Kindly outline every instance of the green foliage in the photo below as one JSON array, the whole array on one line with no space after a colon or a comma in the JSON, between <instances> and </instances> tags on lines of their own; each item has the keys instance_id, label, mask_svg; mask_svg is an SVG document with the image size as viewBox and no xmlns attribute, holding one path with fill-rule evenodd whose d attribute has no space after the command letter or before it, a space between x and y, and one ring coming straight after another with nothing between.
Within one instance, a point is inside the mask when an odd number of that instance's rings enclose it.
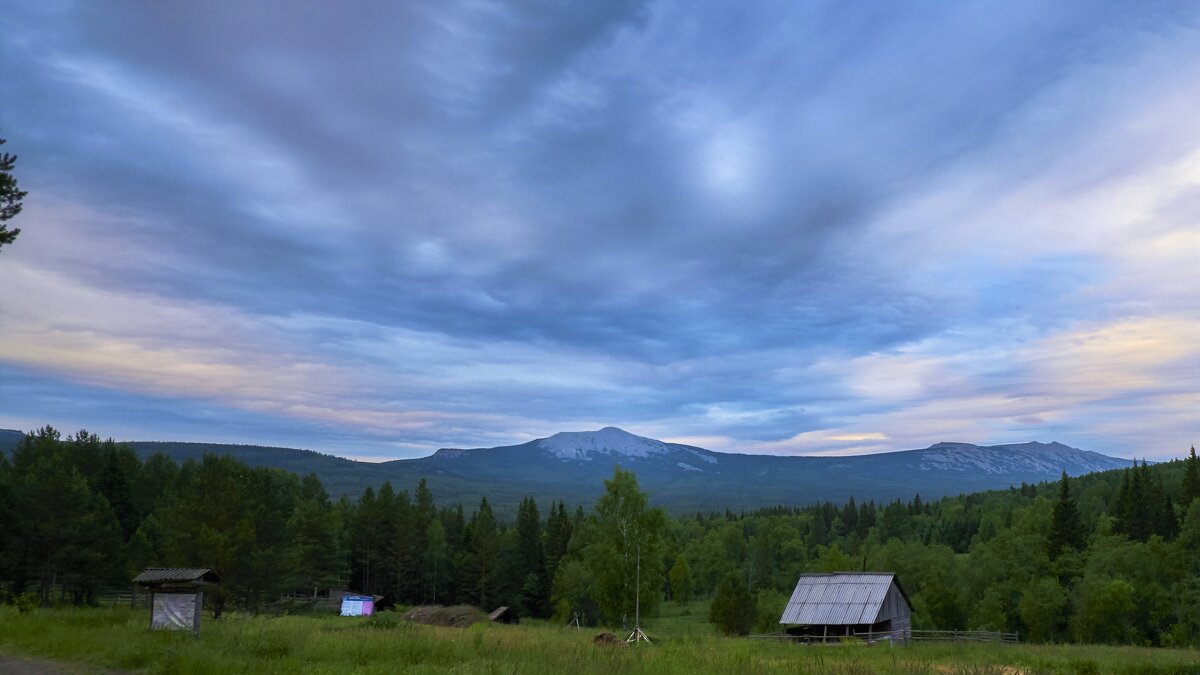
<instances>
[{"instance_id":1,"label":"green foliage","mask_svg":"<svg viewBox=\"0 0 1200 675\"><path fill-rule=\"evenodd\" d=\"M1052 522L1047 544L1049 557L1054 560L1066 550L1080 551L1085 545L1086 539L1085 534L1076 505L1069 492L1069 481L1065 470L1061 477L1058 500L1055 505Z\"/></svg>"},{"instance_id":2,"label":"green foliage","mask_svg":"<svg viewBox=\"0 0 1200 675\"><path fill-rule=\"evenodd\" d=\"M35 591L28 591L17 596L13 603L21 614L28 614L35 610L41 603L42 597Z\"/></svg>"},{"instance_id":3,"label":"green foliage","mask_svg":"<svg viewBox=\"0 0 1200 675\"><path fill-rule=\"evenodd\" d=\"M526 497L521 503L518 512L516 528L516 562L514 572L514 578L523 580L517 597L519 601L516 606L522 615L545 615L548 603L548 584L545 576L546 566L542 538L543 528L536 502L531 498Z\"/></svg>"},{"instance_id":4,"label":"green foliage","mask_svg":"<svg viewBox=\"0 0 1200 675\"><path fill-rule=\"evenodd\" d=\"M1073 625L1076 636L1082 641L1093 641L1117 644L1128 644L1134 642L1136 636L1133 624L1133 616L1136 609L1133 586L1125 580L1102 578L1088 578L1081 588L1078 607Z\"/></svg>"},{"instance_id":5,"label":"green foliage","mask_svg":"<svg viewBox=\"0 0 1200 675\"><path fill-rule=\"evenodd\" d=\"M489 591L493 591L496 583L495 576L500 547L500 538L495 518L486 498L484 498L470 524L470 541L465 568L474 586L475 603L482 608L489 608L489 600L494 600L494 594L489 599Z\"/></svg>"},{"instance_id":6,"label":"green foliage","mask_svg":"<svg viewBox=\"0 0 1200 675\"><path fill-rule=\"evenodd\" d=\"M755 593L756 617L753 630L758 633L777 633L780 629L779 622L790 596L784 592L768 589L761 589Z\"/></svg>"},{"instance_id":7,"label":"green foliage","mask_svg":"<svg viewBox=\"0 0 1200 675\"><path fill-rule=\"evenodd\" d=\"M1168 539L1176 534L1178 526L1170 500L1161 482L1144 461L1139 466L1135 461L1135 467L1126 470L1113 508L1116 518L1116 531L1125 534L1130 538L1139 541L1145 541L1154 534Z\"/></svg>"},{"instance_id":8,"label":"green foliage","mask_svg":"<svg viewBox=\"0 0 1200 675\"><path fill-rule=\"evenodd\" d=\"M1191 446L1188 457L1185 461L1186 466L1182 484L1181 505L1186 509L1195 500L1200 498L1200 459L1197 458L1195 447Z\"/></svg>"},{"instance_id":9,"label":"green foliage","mask_svg":"<svg viewBox=\"0 0 1200 675\"><path fill-rule=\"evenodd\" d=\"M817 556L812 565L812 571L823 572L852 571L857 567L853 559L843 552L838 544L827 547L818 545Z\"/></svg>"},{"instance_id":10,"label":"green foliage","mask_svg":"<svg viewBox=\"0 0 1200 675\"><path fill-rule=\"evenodd\" d=\"M348 570L345 564L343 535L344 527L339 514L334 508L320 482L312 473L302 481L298 498L293 508L289 523L297 547L296 556L296 586L302 588L323 589L337 586Z\"/></svg>"},{"instance_id":11,"label":"green foliage","mask_svg":"<svg viewBox=\"0 0 1200 675\"><path fill-rule=\"evenodd\" d=\"M9 230L6 222L19 214L22 208L22 200L27 193L18 189L17 180L12 173L15 167L17 156L6 153L0 153L0 248L7 244L11 244L21 232L20 228ZM6 139L0 139L0 145L6 144Z\"/></svg>"},{"instance_id":12,"label":"green foliage","mask_svg":"<svg viewBox=\"0 0 1200 675\"><path fill-rule=\"evenodd\" d=\"M554 581L552 598L555 609L555 618L561 621L567 620L578 614L581 621L588 625L595 625L601 618L600 609L595 602L596 590L595 577L587 565L577 559L566 559L558 567Z\"/></svg>"},{"instance_id":13,"label":"green foliage","mask_svg":"<svg viewBox=\"0 0 1200 675\"><path fill-rule=\"evenodd\" d=\"M710 622L716 625L721 632L727 635L746 635L754 627L757 615L757 607L755 599L751 594L747 585L739 576L730 574L718 586L717 592L711 604L709 618Z\"/></svg>"},{"instance_id":14,"label":"green foliage","mask_svg":"<svg viewBox=\"0 0 1200 675\"><path fill-rule=\"evenodd\" d=\"M1021 597L1019 608L1021 620L1028 628L1027 639L1034 642L1052 642L1061 639L1064 634L1066 612L1069 600L1066 592L1056 579L1043 578L1028 586Z\"/></svg>"},{"instance_id":15,"label":"green foliage","mask_svg":"<svg viewBox=\"0 0 1200 675\"><path fill-rule=\"evenodd\" d=\"M582 552L582 559L587 563L596 582L595 602L607 621L613 625L626 624L633 619L638 608L643 614L653 614L660 600L663 575L662 536L666 519L662 510L648 508L648 496L639 489L635 475L617 467L611 479L605 481L606 491L597 502L590 541Z\"/></svg>"},{"instance_id":16,"label":"green foliage","mask_svg":"<svg viewBox=\"0 0 1200 675\"><path fill-rule=\"evenodd\" d=\"M664 593L680 602L660 611L679 617L718 594L731 572L745 591L762 631L771 630L800 572L869 570L896 572L914 607L914 627L939 629L974 628L1015 631L1032 640L1200 646L1200 500L1185 501L1192 459L954 498L877 506L871 501L668 518L641 491L633 474L617 470L591 512L552 502L543 521L533 499L525 498L511 523L499 518L485 499L471 514L460 505L437 505L427 483L418 483L412 495L387 483L365 491L358 500L331 502L322 482L211 455L179 466L160 454L140 462L134 452L83 431L66 438L47 426L21 439L8 461L0 457L0 580L7 598L32 590L46 604L89 604L100 589L122 584L144 566L214 566L226 581L206 596L212 610L280 610L281 594L313 595L328 587L382 595L400 604L510 605L536 617L555 613L563 622L578 611L585 623L630 624L635 611L639 556L641 563L641 610L652 633Z\"/></svg>"},{"instance_id":17,"label":"green foliage","mask_svg":"<svg viewBox=\"0 0 1200 675\"><path fill-rule=\"evenodd\" d=\"M201 462L187 462L181 469L179 481L159 512L165 539L164 557L170 565L184 567L211 567L222 576L222 583L211 592L214 609L219 616L230 599L238 606L256 609L283 592L296 587L299 549L289 522L299 487L296 477L275 469L251 469L229 457L206 456Z\"/></svg>"},{"instance_id":18,"label":"green foliage","mask_svg":"<svg viewBox=\"0 0 1200 675\"><path fill-rule=\"evenodd\" d=\"M429 571L430 602L437 604L440 598L444 600L449 594L451 581L454 570L450 567L451 559L451 551L447 537L445 527L440 519L432 519L428 526L426 535L427 547L425 555L426 566Z\"/></svg>"},{"instance_id":19,"label":"green foliage","mask_svg":"<svg viewBox=\"0 0 1200 675\"><path fill-rule=\"evenodd\" d=\"M684 555L680 553L674 562L668 574L671 594L675 602L681 606L692 600L694 593L694 582L691 570Z\"/></svg>"}]
</instances>

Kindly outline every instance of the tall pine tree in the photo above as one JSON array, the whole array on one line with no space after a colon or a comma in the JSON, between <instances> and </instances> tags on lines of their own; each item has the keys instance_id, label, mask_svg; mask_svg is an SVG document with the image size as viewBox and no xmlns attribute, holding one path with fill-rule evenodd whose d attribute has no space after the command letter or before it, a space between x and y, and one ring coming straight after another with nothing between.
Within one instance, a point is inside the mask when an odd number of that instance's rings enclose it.
<instances>
[{"instance_id":1,"label":"tall pine tree","mask_svg":"<svg viewBox=\"0 0 1200 675\"><path fill-rule=\"evenodd\" d=\"M1075 502L1070 495L1068 476L1065 471L1061 475L1059 490L1059 498L1054 507L1053 518L1047 544L1048 552L1051 559L1055 559L1066 550L1082 550L1085 545L1085 540L1083 526Z\"/></svg>"},{"instance_id":2,"label":"tall pine tree","mask_svg":"<svg viewBox=\"0 0 1200 675\"><path fill-rule=\"evenodd\" d=\"M519 575L521 608L528 613L538 615L547 615L549 610L548 601L549 589L545 575L546 570L543 549L541 519L536 503L531 497L525 497L519 506L517 520L517 574Z\"/></svg>"},{"instance_id":3,"label":"tall pine tree","mask_svg":"<svg viewBox=\"0 0 1200 675\"><path fill-rule=\"evenodd\" d=\"M543 551L546 564L546 578L552 583L555 577L560 562L567 553L573 529L571 517L566 512L564 502L558 502L556 506L553 502L547 519Z\"/></svg>"},{"instance_id":4,"label":"tall pine tree","mask_svg":"<svg viewBox=\"0 0 1200 675\"><path fill-rule=\"evenodd\" d=\"M464 566L469 576L471 597L477 606L488 610L490 601L495 599L497 581L495 577L501 543L501 538L495 518L487 499L483 498L477 511L470 523L470 540Z\"/></svg>"},{"instance_id":5,"label":"tall pine tree","mask_svg":"<svg viewBox=\"0 0 1200 675\"><path fill-rule=\"evenodd\" d=\"M18 156L0 152L0 248L7 244L11 244L22 231L18 228L9 230L6 222L20 213L22 206L22 200L27 193L18 189L17 180L12 174ZM0 139L0 145L6 143L5 139Z\"/></svg>"},{"instance_id":6,"label":"tall pine tree","mask_svg":"<svg viewBox=\"0 0 1200 675\"><path fill-rule=\"evenodd\" d=\"M1185 470L1182 488L1182 496L1181 505L1185 514L1193 500L1200 498L1200 459L1197 458L1195 447L1191 446L1189 457L1185 460Z\"/></svg>"}]
</instances>

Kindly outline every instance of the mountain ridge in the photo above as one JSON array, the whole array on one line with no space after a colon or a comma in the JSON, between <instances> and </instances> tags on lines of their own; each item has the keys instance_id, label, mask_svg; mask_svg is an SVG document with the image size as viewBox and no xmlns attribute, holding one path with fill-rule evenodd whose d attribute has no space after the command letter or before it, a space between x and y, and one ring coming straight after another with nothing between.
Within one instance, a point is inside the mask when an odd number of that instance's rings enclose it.
<instances>
[{"instance_id":1,"label":"mountain ridge","mask_svg":"<svg viewBox=\"0 0 1200 675\"><path fill-rule=\"evenodd\" d=\"M748 509L780 505L799 506L823 501L911 499L915 494L928 498L1057 479L1061 471L1074 475L1129 466L1132 462L1058 443L1029 442L988 446L942 441L925 448L863 455L827 456L784 456L721 452L639 436L612 426L593 431L564 432L518 444L488 448L441 448L427 457L368 463L307 450L266 446L147 441L128 442L143 458L160 451L178 461L200 458L204 453L228 454L255 466L272 466L301 474L316 473L333 496L357 497L363 489L390 481L398 489L410 489L424 477L441 503L472 503L485 496L499 509L510 510L526 495L587 505L597 496L616 465L634 472L653 500L673 511ZM0 432L0 452L6 443L21 432Z\"/></svg>"}]
</instances>

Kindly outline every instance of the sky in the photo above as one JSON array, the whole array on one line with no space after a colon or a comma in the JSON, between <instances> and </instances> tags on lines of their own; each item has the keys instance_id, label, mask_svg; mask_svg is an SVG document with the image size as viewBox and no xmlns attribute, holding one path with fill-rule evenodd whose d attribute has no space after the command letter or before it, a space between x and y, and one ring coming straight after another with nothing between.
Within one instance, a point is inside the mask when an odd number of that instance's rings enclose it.
<instances>
[{"instance_id":1,"label":"sky","mask_svg":"<svg viewBox=\"0 0 1200 675\"><path fill-rule=\"evenodd\" d=\"M280 444L370 460L423 456L440 447L488 447L610 425L655 438L735 452L838 455L920 448L941 441L996 443L1051 440L1120 457L1177 458L1200 438L1200 3L1189 2L608 2L451 0L380 3L13 0L0 16L0 130L26 198L17 242L0 250L0 428L85 428L106 438Z\"/></svg>"}]
</instances>

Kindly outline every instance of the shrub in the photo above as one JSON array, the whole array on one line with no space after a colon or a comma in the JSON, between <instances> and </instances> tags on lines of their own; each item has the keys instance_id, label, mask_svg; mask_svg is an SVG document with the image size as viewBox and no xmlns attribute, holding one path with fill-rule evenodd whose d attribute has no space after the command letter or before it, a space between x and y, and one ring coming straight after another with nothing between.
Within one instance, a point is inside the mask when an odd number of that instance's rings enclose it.
<instances>
[{"instance_id":1,"label":"shrub","mask_svg":"<svg viewBox=\"0 0 1200 675\"><path fill-rule=\"evenodd\" d=\"M40 605L40 595L35 591L28 591L16 597L14 603L20 613L30 613Z\"/></svg>"},{"instance_id":2,"label":"shrub","mask_svg":"<svg viewBox=\"0 0 1200 675\"><path fill-rule=\"evenodd\" d=\"M729 575L721 583L710 608L710 622L716 624L721 631L727 635L746 635L754 625L757 612L754 599L747 586L738 576Z\"/></svg>"}]
</instances>

